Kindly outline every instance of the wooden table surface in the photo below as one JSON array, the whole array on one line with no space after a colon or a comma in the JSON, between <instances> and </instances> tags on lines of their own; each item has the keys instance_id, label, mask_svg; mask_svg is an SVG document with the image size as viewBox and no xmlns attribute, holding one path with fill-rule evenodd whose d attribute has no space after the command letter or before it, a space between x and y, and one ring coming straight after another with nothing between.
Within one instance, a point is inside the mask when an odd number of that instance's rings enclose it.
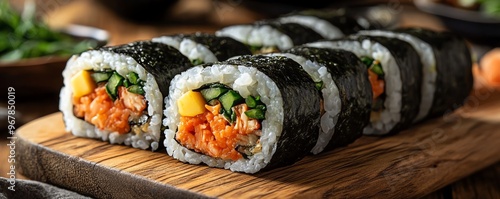
<instances>
[{"instance_id":1,"label":"wooden table surface","mask_svg":"<svg viewBox=\"0 0 500 199\"><path fill-rule=\"evenodd\" d=\"M196 0L184 0L177 4L172 11L166 17L178 20L165 20L153 23L132 22L122 18L93 0L54 0L40 5L46 20L53 28L62 27L69 24L77 24L93 26L108 31L110 35L109 43L113 45L126 43L137 40L148 39L161 35L175 33L190 33L198 31L212 32L224 26L233 24L246 23L267 17L266 15L238 4L223 3L226 1ZM500 198L500 162L454 183L450 184L439 190L426 196L425 198ZM19 101L17 107L23 114L18 120L18 124L26 123L37 118L57 111L58 95L48 95L39 98L35 101L29 100ZM404 5L394 4L394 1L389 1L399 15L398 26L418 26L441 30L445 29L435 17L419 12L410 5ZM0 157L7 157L8 150L7 146L6 135L2 134L0 141ZM2 161L0 163L0 176L7 177L9 163ZM18 4L21 1L13 1ZM1 125L2 129L7 129Z\"/></svg>"}]
</instances>

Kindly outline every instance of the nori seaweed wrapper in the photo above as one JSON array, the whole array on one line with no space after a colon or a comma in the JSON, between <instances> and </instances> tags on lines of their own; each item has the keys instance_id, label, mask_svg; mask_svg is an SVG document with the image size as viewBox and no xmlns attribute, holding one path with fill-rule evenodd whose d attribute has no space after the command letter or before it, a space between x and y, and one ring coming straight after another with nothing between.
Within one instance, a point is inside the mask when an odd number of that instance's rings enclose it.
<instances>
[{"instance_id":1,"label":"nori seaweed wrapper","mask_svg":"<svg viewBox=\"0 0 500 199\"><path fill-rule=\"evenodd\" d=\"M370 40L384 46L394 58L398 67L399 67L402 85L401 96L401 108L400 112L401 118L399 122L394 126L392 130L384 135L388 135L395 134L410 127L418 113L421 99L422 69L422 64L419 56L416 50L408 43L402 40L391 38L372 36L351 36L349 39L361 42L364 40Z\"/></svg>"},{"instance_id":2,"label":"nori seaweed wrapper","mask_svg":"<svg viewBox=\"0 0 500 199\"><path fill-rule=\"evenodd\" d=\"M284 57L271 57L260 55L244 56L223 62L223 64L240 65L257 68L261 72L268 76L271 80L275 82L281 94L283 101L283 127L281 135L277 141L276 151L270 161L263 170L289 165L294 163L306 156L315 145L318 137L320 122L320 95L316 88L314 82L300 66L300 65L291 59Z\"/></svg>"},{"instance_id":3,"label":"nori seaweed wrapper","mask_svg":"<svg viewBox=\"0 0 500 199\"><path fill-rule=\"evenodd\" d=\"M235 56L244 55L251 55L252 53L248 47L244 44L232 38L223 36L217 36L213 34L203 33L199 33L184 35L180 35L180 37L189 39L201 44L208 48L216 57L219 61L223 61Z\"/></svg>"},{"instance_id":4,"label":"nori seaweed wrapper","mask_svg":"<svg viewBox=\"0 0 500 199\"><path fill-rule=\"evenodd\" d=\"M338 120L335 126L335 132L324 151L330 150L337 147L345 146L353 142L362 135L363 128L369 124L372 101L372 92L371 85L368 79L368 75L366 65L364 65L356 55L349 51L334 49L328 49L308 47L302 47L298 46L284 52L294 54L303 57L326 67L332 78L338 88L341 101L341 110L339 114Z\"/></svg>"},{"instance_id":5,"label":"nori seaweed wrapper","mask_svg":"<svg viewBox=\"0 0 500 199\"><path fill-rule=\"evenodd\" d=\"M427 43L432 47L433 53L435 55L437 75L436 80L436 88L433 101L432 106L427 116L429 118L441 116L447 112L451 112L464 104L464 102L471 92L473 88L472 63L470 51L464 39L449 32L435 32L430 30L419 28L407 28L396 30L398 31L412 35Z\"/></svg>"},{"instance_id":6,"label":"nori seaweed wrapper","mask_svg":"<svg viewBox=\"0 0 500 199\"><path fill-rule=\"evenodd\" d=\"M288 36L292 41L294 46L312 42L324 39L320 34L309 28L296 23L281 23L274 21L269 20L265 21L259 21L254 24L259 25L268 25L274 28L284 34Z\"/></svg>"},{"instance_id":7,"label":"nori seaweed wrapper","mask_svg":"<svg viewBox=\"0 0 500 199\"><path fill-rule=\"evenodd\" d=\"M178 50L170 46L164 44L147 41L139 41L119 46L103 47L97 50L108 51L129 56L133 58L137 62L149 73L153 75L158 85L160 91L164 97L168 95L169 91L170 81L178 74L192 67L190 60L179 52Z\"/></svg>"},{"instance_id":8,"label":"nori seaweed wrapper","mask_svg":"<svg viewBox=\"0 0 500 199\"><path fill-rule=\"evenodd\" d=\"M305 10L300 12L298 12L290 15L294 15L313 16L322 19L329 22L332 25L336 27L343 33L346 35L348 35L356 33L362 30L371 29L373 27L369 27L365 28L360 25L357 20L357 19L350 15L340 12L325 11L317 10Z\"/></svg>"}]
</instances>

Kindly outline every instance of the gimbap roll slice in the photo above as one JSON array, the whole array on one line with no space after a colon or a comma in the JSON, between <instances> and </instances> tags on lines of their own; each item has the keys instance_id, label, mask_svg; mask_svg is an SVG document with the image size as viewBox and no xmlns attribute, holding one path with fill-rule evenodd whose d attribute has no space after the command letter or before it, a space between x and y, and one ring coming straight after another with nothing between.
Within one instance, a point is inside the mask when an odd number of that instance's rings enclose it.
<instances>
[{"instance_id":1,"label":"gimbap roll slice","mask_svg":"<svg viewBox=\"0 0 500 199\"><path fill-rule=\"evenodd\" d=\"M178 49L181 53L190 59L193 65L197 65L207 63L213 63L213 62L226 60L232 57L243 55L250 55L251 53L250 49L244 44L229 37L219 36L207 33L198 33L200 32L192 34L180 34L163 36L151 39L152 41L166 44Z\"/></svg>"},{"instance_id":2,"label":"gimbap roll slice","mask_svg":"<svg viewBox=\"0 0 500 199\"><path fill-rule=\"evenodd\" d=\"M222 62L197 66L190 69L175 77L171 84L169 96L166 100L164 125L168 127L165 131L165 139L164 144L167 149L167 153L180 161L195 164L203 163L209 166L223 168L238 172L254 173L263 170L292 164L307 155L314 146L318 137L320 117L320 97L311 78L291 59L284 57L243 56Z\"/></svg>"},{"instance_id":3,"label":"gimbap roll slice","mask_svg":"<svg viewBox=\"0 0 500 199\"><path fill-rule=\"evenodd\" d=\"M292 48L293 46L316 41L323 39L321 35L308 27L295 23L284 23L274 20L267 20L265 21L259 21L252 24L237 25L229 26L217 31L215 34L218 36L226 36L231 37L249 46L253 54L270 53L283 51Z\"/></svg>"},{"instance_id":4,"label":"gimbap roll slice","mask_svg":"<svg viewBox=\"0 0 500 199\"><path fill-rule=\"evenodd\" d=\"M470 53L464 40L450 33L440 32L419 28L406 28L393 31L376 30L366 31L360 31L358 35L365 35L378 36L403 40L411 44L418 53L422 63L422 85L420 110L414 122L420 121L428 117L434 117L442 114L446 111L452 111L463 104L463 102L470 92L472 88L472 66Z\"/></svg>"},{"instance_id":5,"label":"gimbap roll slice","mask_svg":"<svg viewBox=\"0 0 500 199\"><path fill-rule=\"evenodd\" d=\"M433 56L423 58L426 59L434 59L435 63L435 87L434 96L432 100L431 107L424 117L429 118L436 117L453 111L462 105L471 92L473 88L472 61L470 49L465 40L461 37L455 34L448 32L438 32L427 29L419 28L405 28L395 30L402 34L411 36L421 41L421 46L430 46Z\"/></svg>"},{"instance_id":6,"label":"gimbap roll slice","mask_svg":"<svg viewBox=\"0 0 500 199\"><path fill-rule=\"evenodd\" d=\"M409 127L413 122L418 113L420 102L422 74L422 65L418 54L412 46L406 42L401 40L370 36L349 36L348 38L329 41L324 41L308 44L310 46L324 48L342 49L350 51L357 55L366 66L368 70L368 76L372 87L373 101L370 119L370 124L364 128L363 133L367 135L384 135L396 133Z\"/></svg>"},{"instance_id":7,"label":"gimbap roll slice","mask_svg":"<svg viewBox=\"0 0 500 199\"><path fill-rule=\"evenodd\" d=\"M316 84L316 88L321 92L321 119L320 123L321 127L316 145L311 151L314 155L324 151L350 144L362 135L363 129L369 122L372 99L372 93L366 67L353 53L344 50L324 49L310 47L298 46L284 52L271 54L268 56L284 56L290 58L299 63L303 70L307 72Z\"/></svg>"},{"instance_id":8,"label":"gimbap roll slice","mask_svg":"<svg viewBox=\"0 0 500 199\"><path fill-rule=\"evenodd\" d=\"M112 143L130 145L135 148L157 150L161 145L162 139L163 99L167 95L170 82L175 75L192 67L190 61L176 49L166 45L158 43L140 41L125 45L101 48L84 52L70 58L63 72L64 85L61 91L59 107L63 114L66 130L77 136L100 139Z\"/></svg>"},{"instance_id":9,"label":"gimbap roll slice","mask_svg":"<svg viewBox=\"0 0 500 199\"><path fill-rule=\"evenodd\" d=\"M435 57L434 56L431 45L411 35L392 31L384 30L371 30L369 31L361 31L356 34L361 35L366 35L383 37L402 40L410 44L416 50L419 55L422 65L422 74L421 99L419 107L419 111L414 121L417 122L425 118L429 112L431 108L434 97L434 94L436 90L436 80L437 74Z\"/></svg>"}]
</instances>

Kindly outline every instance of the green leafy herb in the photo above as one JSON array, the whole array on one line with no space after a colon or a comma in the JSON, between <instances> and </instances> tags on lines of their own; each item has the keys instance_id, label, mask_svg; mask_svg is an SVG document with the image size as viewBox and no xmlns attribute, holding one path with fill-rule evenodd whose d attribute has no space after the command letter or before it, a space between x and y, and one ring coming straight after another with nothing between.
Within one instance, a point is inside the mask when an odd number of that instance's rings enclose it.
<instances>
[{"instance_id":1,"label":"green leafy herb","mask_svg":"<svg viewBox=\"0 0 500 199\"><path fill-rule=\"evenodd\" d=\"M0 42L0 62L16 61L21 59L45 56L49 55L62 56L68 56L82 52L90 48L97 47L97 42L89 40L79 41L66 34L52 30L44 23L36 19L35 14L35 6L33 2L29 3L29 1L26 2L22 15L15 11L10 5L8 1L2 0L0 2L0 38L4 38Z\"/></svg>"}]
</instances>

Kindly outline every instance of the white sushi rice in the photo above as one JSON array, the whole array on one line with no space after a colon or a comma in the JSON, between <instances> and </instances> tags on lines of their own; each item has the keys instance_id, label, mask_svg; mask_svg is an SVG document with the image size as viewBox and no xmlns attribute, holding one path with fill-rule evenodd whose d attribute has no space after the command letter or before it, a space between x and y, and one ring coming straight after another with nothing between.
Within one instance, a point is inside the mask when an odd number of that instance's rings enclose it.
<instances>
[{"instance_id":1,"label":"white sushi rice","mask_svg":"<svg viewBox=\"0 0 500 199\"><path fill-rule=\"evenodd\" d=\"M344 35L341 30L327 21L314 16L298 15L293 15L291 16L281 17L277 19L282 23L296 23L309 28L313 30L322 36L323 38L328 39L334 39L343 37Z\"/></svg>"},{"instance_id":2,"label":"white sushi rice","mask_svg":"<svg viewBox=\"0 0 500 199\"><path fill-rule=\"evenodd\" d=\"M421 120L426 117L430 110L433 102L436 86L436 82L437 74L435 57L431 46L427 43L423 41L418 38L406 33L397 33L389 31L377 30L370 31L361 31L356 34L362 35L379 36L391 38L396 38L408 42L418 53L420 58L423 65L422 71L423 73L421 93L421 102L419 107L419 111L414 121L417 122Z\"/></svg>"},{"instance_id":3,"label":"white sushi rice","mask_svg":"<svg viewBox=\"0 0 500 199\"><path fill-rule=\"evenodd\" d=\"M323 107L325 111L321 117L320 124L321 127L316 144L311 151L313 154L317 154L323 151L330 141L332 137L335 132L335 127L337 123L340 111L341 111L341 101L338 88L333 79L327 68L323 65L300 56L288 53L274 53L267 56L284 56L289 58L300 64L305 71L307 72L314 82L323 82L323 89L321 90L323 99Z\"/></svg>"},{"instance_id":4,"label":"white sushi rice","mask_svg":"<svg viewBox=\"0 0 500 199\"><path fill-rule=\"evenodd\" d=\"M162 109L163 97L159 89L155 79L151 74L147 73L145 69L132 58L124 55L103 51L92 50L83 53L79 56L75 55L70 58L63 72L64 84L60 94L60 98L59 109L62 111L65 123L65 129L76 136L91 138L98 138L111 143L130 145L135 148L146 149L150 147L155 151L159 146L159 141L161 133L162 117ZM123 134L99 129L93 125L83 120L76 117L73 112L73 102L72 104L73 92L71 86L71 78L80 71L85 70L104 70L107 69L115 70L120 75L125 76L130 72L136 72L140 79L145 81L144 90L146 95L144 95L148 105L147 110L147 115L151 118L147 132L140 135L135 135L131 133ZM146 121L148 117L142 117L142 121Z\"/></svg>"},{"instance_id":5,"label":"white sushi rice","mask_svg":"<svg viewBox=\"0 0 500 199\"><path fill-rule=\"evenodd\" d=\"M379 117L372 114L369 125L363 129L363 133L367 135L381 135L386 134L401 120L402 94L401 96L402 88L402 83L399 68L392 54L383 46L378 43L367 40L363 40L362 42L349 40L342 40L338 41L324 41L305 44L308 46L322 48L341 49L353 52L355 54L359 57L364 56L368 56L380 61L384 72L385 86L385 91L386 97L384 103L385 110L384 108Z\"/></svg>"},{"instance_id":6,"label":"white sushi rice","mask_svg":"<svg viewBox=\"0 0 500 199\"><path fill-rule=\"evenodd\" d=\"M173 80L170 88L169 97L165 98L165 107L164 115L167 117L163 120L163 124L169 128L165 130L165 139L164 144L169 155L181 161L193 164L206 163L208 166L228 169L239 172L254 173L265 167L270 161L277 148L277 142L279 139L282 131L284 118L283 111L283 102L281 94L276 84L267 76L254 68L242 66L226 65L215 65L204 68L200 66L192 68L176 76ZM261 152L254 154L248 159L243 158L236 161L226 160L211 157L188 149L179 144L175 139L180 117L178 112L177 101L183 94L191 90L200 88L205 83L219 82L227 85L241 94L245 98L251 95L255 96L257 95L261 96L261 100L266 106L266 119L262 121L262 135L259 140L262 145Z\"/></svg>"},{"instance_id":7,"label":"white sushi rice","mask_svg":"<svg viewBox=\"0 0 500 199\"><path fill-rule=\"evenodd\" d=\"M250 46L256 46L271 47L276 46L280 51L286 50L293 47L293 42L291 38L287 35L277 30L271 26L267 25L235 25L224 28L214 33L218 36L227 36Z\"/></svg>"},{"instance_id":8,"label":"white sushi rice","mask_svg":"<svg viewBox=\"0 0 500 199\"><path fill-rule=\"evenodd\" d=\"M188 57L190 61L196 60L200 60L204 63L212 63L218 61L216 57L212 51L208 49L205 45L198 43L190 39L173 36L163 36L161 37L153 38L152 40L153 42L162 43L170 46L175 48L181 52L184 56Z\"/></svg>"}]
</instances>

